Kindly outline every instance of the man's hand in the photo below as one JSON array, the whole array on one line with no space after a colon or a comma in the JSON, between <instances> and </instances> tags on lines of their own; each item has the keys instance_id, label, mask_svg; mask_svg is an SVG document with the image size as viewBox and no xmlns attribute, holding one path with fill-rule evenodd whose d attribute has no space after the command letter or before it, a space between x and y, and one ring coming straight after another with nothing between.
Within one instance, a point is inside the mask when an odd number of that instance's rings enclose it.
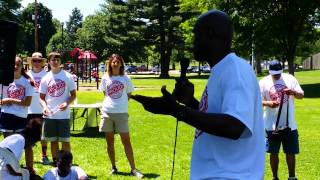
<instances>
[{"instance_id":1,"label":"man's hand","mask_svg":"<svg viewBox=\"0 0 320 180\"><path fill-rule=\"evenodd\" d=\"M276 101L263 101L263 106L267 106L271 108L277 108L280 104L280 102Z\"/></svg>"},{"instance_id":2,"label":"man's hand","mask_svg":"<svg viewBox=\"0 0 320 180\"><path fill-rule=\"evenodd\" d=\"M139 95L131 95L131 98L139 102L143 105L144 109L150 112L155 114L159 114L170 115L176 117L179 110L179 109L184 106L178 104L176 101L175 97L166 90L166 86L162 86L161 91L163 95L162 97L150 97Z\"/></svg>"},{"instance_id":3,"label":"man's hand","mask_svg":"<svg viewBox=\"0 0 320 180\"><path fill-rule=\"evenodd\" d=\"M2 104L1 103L1 102L0 100L0 105L6 105L10 106L11 104L12 106L12 99L10 98L5 98L3 99L2 100Z\"/></svg>"},{"instance_id":4,"label":"man's hand","mask_svg":"<svg viewBox=\"0 0 320 180\"><path fill-rule=\"evenodd\" d=\"M51 115L51 112L47 106L43 108L43 113L45 116L49 116L50 113Z\"/></svg>"},{"instance_id":5,"label":"man's hand","mask_svg":"<svg viewBox=\"0 0 320 180\"><path fill-rule=\"evenodd\" d=\"M59 110L62 111L66 110L67 106L68 108L67 102L65 102L59 105Z\"/></svg>"},{"instance_id":6,"label":"man's hand","mask_svg":"<svg viewBox=\"0 0 320 180\"><path fill-rule=\"evenodd\" d=\"M194 97L194 86L189 80L185 79L176 79L175 88L172 93L178 101L188 106L190 106Z\"/></svg>"},{"instance_id":7,"label":"man's hand","mask_svg":"<svg viewBox=\"0 0 320 180\"><path fill-rule=\"evenodd\" d=\"M295 96L296 95L296 91L295 91L291 89L287 88L282 90L284 94L285 93L287 95L291 95Z\"/></svg>"}]
</instances>

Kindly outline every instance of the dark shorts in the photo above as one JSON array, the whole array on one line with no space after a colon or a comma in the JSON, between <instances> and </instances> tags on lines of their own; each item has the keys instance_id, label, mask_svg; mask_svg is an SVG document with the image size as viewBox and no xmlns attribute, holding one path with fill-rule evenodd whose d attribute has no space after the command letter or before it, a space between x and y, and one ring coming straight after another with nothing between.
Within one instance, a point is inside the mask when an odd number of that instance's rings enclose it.
<instances>
[{"instance_id":1,"label":"dark shorts","mask_svg":"<svg viewBox=\"0 0 320 180\"><path fill-rule=\"evenodd\" d=\"M50 141L69 142L70 142L70 119L50 119L44 118L44 121L42 131L42 140Z\"/></svg>"},{"instance_id":2,"label":"dark shorts","mask_svg":"<svg viewBox=\"0 0 320 180\"><path fill-rule=\"evenodd\" d=\"M26 128L27 123L27 119L16 116L12 114L6 113L1 113L0 116L0 131L3 132L11 132L18 133L22 131Z\"/></svg>"},{"instance_id":3,"label":"dark shorts","mask_svg":"<svg viewBox=\"0 0 320 180\"><path fill-rule=\"evenodd\" d=\"M269 153L279 153L280 147L282 143L284 153L289 154L298 154L299 152L299 151L298 130L293 130L287 134L282 136L278 139L274 139L270 138L272 131L267 131L266 134L267 138L266 139L266 151Z\"/></svg>"},{"instance_id":4,"label":"dark shorts","mask_svg":"<svg viewBox=\"0 0 320 180\"><path fill-rule=\"evenodd\" d=\"M35 119L36 118L41 120L42 123L43 121L43 114L28 114L27 117L28 123L30 119Z\"/></svg>"}]
</instances>

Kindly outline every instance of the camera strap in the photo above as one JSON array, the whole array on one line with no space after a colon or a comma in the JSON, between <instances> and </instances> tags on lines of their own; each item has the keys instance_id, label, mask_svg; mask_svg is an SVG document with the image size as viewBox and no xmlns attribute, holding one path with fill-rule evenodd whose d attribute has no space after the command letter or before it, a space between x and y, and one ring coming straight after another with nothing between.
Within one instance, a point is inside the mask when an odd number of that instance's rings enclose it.
<instances>
[{"instance_id":1,"label":"camera strap","mask_svg":"<svg viewBox=\"0 0 320 180\"><path fill-rule=\"evenodd\" d=\"M279 128L278 127L279 122L281 114L283 104L285 93L284 94L283 92L281 97L279 109L277 117L276 125L275 129ZM287 106L287 110L286 123L286 127L289 127L288 115L289 113L288 114L289 108L289 97L288 95Z\"/></svg>"}]
</instances>

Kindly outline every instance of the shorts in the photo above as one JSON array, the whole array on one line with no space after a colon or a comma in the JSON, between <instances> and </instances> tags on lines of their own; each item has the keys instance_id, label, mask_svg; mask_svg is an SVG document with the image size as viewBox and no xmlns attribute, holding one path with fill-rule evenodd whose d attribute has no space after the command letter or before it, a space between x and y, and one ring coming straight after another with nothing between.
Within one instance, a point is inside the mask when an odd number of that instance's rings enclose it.
<instances>
[{"instance_id":1,"label":"shorts","mask_svg":"<svg viewBox=\"0 0 320 180\"><path fill-rule=\"evenodd\" d=\"M28 123L30 119L32 119L36 118L41 120L42 123L43 121L43 114L29 114L28 113L27 118Z\"/></svg>"},{"instance_id":2,"label":"shorts","mask_svg":"<svg viewBox=\"0 0 320 180\"><path fill-rule=\"evenodd\" d=\"M279 153L280 147L282 143L284 153L289 154L298 154L299 152L299 146L298 135L298 131L296 130L292 130L291 132L285 135L278 139L271 139L270 137L272 133L272 131L266 131L267 138L266 141L266 151L269 153Z\"/></svg>"},{"instance_id":3,"label":"shorts","mask_svg":"<svg viewBox=\"0 0 320 180\"><path fill-rule=\"evenodd\" d=\"M129 132L128 121L128 117L129 117L128 113L107 113L107 116L109 117L102 117L101 120L99 128L100 133L101 132L107 132L122 133Z\"/></svg>"},{"instance_id":4,"label":"shorts","mask_svg":"<svg viewBox=\"0 0 320 180\"><path fill-rule=\"evenodd\" d=\"M52 119L44 118L44 121L42 131L42 135L41 139L47 141L53 141L66 142L70 142L70 119Z\"/></svg>"},{"instance_id":5,"label":"shorts","mask_svg":"<svg viewBox=\"0 0 320 180\"><path fill-rule=\"evenodd\" d=\"M9 132L18 133L22 131L26 128L27 123L27 119L25 118L19 117L12 114L2 112L0 115L0 131L3 132Z\"/></svg>"}]
</instances>

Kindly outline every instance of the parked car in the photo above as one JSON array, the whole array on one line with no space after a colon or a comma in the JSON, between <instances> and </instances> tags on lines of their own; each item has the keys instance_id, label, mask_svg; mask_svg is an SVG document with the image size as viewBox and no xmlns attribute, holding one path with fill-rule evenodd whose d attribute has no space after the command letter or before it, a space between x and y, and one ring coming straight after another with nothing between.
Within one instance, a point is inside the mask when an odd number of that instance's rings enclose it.
<instances>
[{"instance_id":1,"label":"parked car","mask_svg":"<svg viewBox=\"0 0 320 180\"><path fill-rule=\"evenodd\" d=\"M160 67L157 65L156 65L152 67L151 71L154 72L159 72L160 71Z\"/></svg>"},{"instance_id":2,"label":"parked car","mask_svg":"<svg viewBox=\"0 0 320 180\"><path fill-rule=\"evenodd\" d=\"M105 72L106 70L105 64L99 64L99 71L101 72Z\"/></svg>"},{"instance_id":3,"label":"parked car","mask_svg":"<svg viewBox=\"0 0 320 180\"><path fill-rule=\"evenodd\" d=\"M143 72L148 70L146 66L143 64L141 66L137 67L137 71L139 72Z\"/></svg>"},{"instance_id":4,"label":"parked car","mask_svg":"<svg viewBox=\"0 0 320 180\"><path fill-rule=\"evenodd\" d=\"M195 73L199 71L199 67L197 66L189 66L187 69L187 73Z\"/></svg>"},{"instance_id":5,"label":"parked car","mask_svg":"<svg viewBox=\"0 0 320 180\"><path fill-rule=\"evenodd\" d=\"M201 69L201 72L208 73L210 73L211 69L208 65L204 65L206 66L203 66L199 69Z\"/></svg>"},{"instance_id":6,"label":"parked car","mask_svg":"<svg viewBox=\"0 0 320 180\"><path fill-rule=\"evenodd\" d=\"M128 66L125 66L125 71L128 73L136 73L137 71L137 67L132 65Z\"/></svg>"}]
</instances>

